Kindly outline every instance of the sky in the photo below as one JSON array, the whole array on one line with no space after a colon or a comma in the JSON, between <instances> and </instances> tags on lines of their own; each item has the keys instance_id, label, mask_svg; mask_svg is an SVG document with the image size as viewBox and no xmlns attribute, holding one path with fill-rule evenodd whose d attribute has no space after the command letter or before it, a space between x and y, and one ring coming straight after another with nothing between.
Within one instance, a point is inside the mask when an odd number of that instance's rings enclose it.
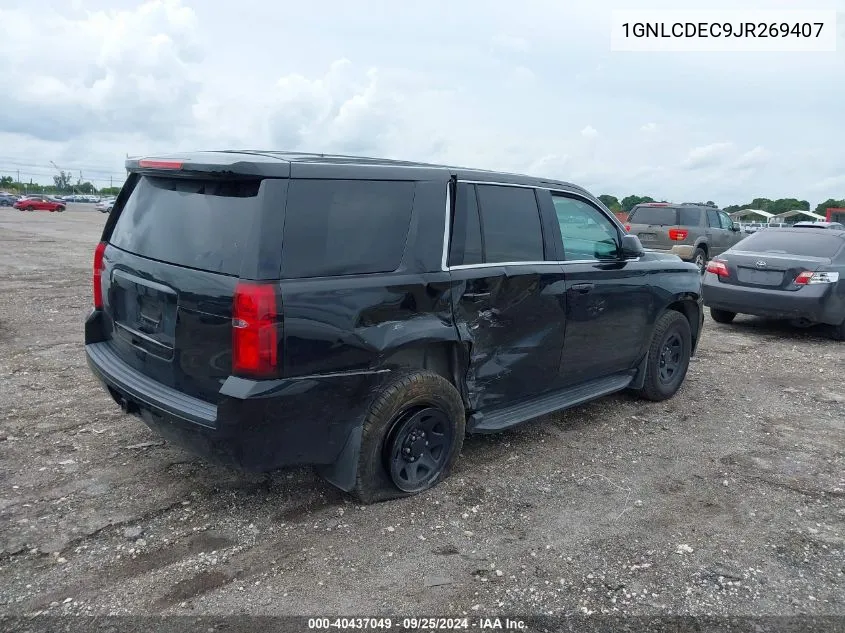
<instances>
[{"instance_id":1,"label":"sky","mask_svg":"<svg viewBox=\"0 0 845 633\"><path fill-rule=\"evenodd\" d=\"M596 194L639 194L678 202L712 200L723 206L763 198L795 197L816 204L828 198L845 198L845 0L808 0L802 7L838 11L837 53L613 52L610 45L611 11L635 6L628 0L522 0L518 3L495 0L309 0L305 2L255 0L0 0L0 86L0 174L49 184L58 167L102 187L123 182L125 157L202 149L254 148L369 155L511 171L575 182ZM797 3L778 0L710 0L702 2L652 0L641 5L648 9L795 8Z\"/></svg>"}]
</instances>

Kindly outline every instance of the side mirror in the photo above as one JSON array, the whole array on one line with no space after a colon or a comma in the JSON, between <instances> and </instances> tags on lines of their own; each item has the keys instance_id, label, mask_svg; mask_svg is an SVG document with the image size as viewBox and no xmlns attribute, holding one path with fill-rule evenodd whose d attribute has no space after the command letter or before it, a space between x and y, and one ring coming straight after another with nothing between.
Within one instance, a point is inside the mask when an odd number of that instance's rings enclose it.
<instances>
[{"instance_id":1,"label":"side mirror","mask_svg":"<svg viewBox=\"0 0 845 633\"><path fill-rule=\"evenodd\" d=\"M644 255L645 251L639 239L636 235L624 234L621 239L620 252L621 259L634 259Z\"/></svg>"},{"instance_id":2,"label":"side mirror","mask_svg":"<svg viewBox=\"0 0 845 633\"><path fill-rule=\"evenodd\" d=\"M731 226L731 230L735 232L739 232L740 230L740 229L736 224L732 224Z\"/></svg>"}]
</instances>

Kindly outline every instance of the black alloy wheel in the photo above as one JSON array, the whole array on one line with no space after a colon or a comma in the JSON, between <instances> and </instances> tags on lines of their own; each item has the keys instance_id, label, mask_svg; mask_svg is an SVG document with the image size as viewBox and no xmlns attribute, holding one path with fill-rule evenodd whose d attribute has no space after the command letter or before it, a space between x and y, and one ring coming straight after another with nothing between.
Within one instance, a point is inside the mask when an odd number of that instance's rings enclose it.
<instances>
[{"instance_id":1,"label":"black alloy wheel","mask_svg":"<svg viewBox=\"0 0 845 633\"><path fill-rule=\"evenodd\" d=\"M658 376L661 382L665 384L671 384L676 377L678 373L682 368L682 359L684 356L684 343L679 333L676 331L671 333L663 342L662 348L660 353L658 369Z\"/></svg>"},{"instance_id":2,"label":"black alloy wheel","mask_svg":"<svg viewBox=\"0 0 845 633\"><path fill-rule=\"evenodd\" d=\"M385 454L390 477L395 486L405 493L415 493L426 489L439 478L450 459L450 450L453 443L453 427L446 413L438 408L428 406L404 413L396 422L385 445Z\"/></svg>"}]
</instances>

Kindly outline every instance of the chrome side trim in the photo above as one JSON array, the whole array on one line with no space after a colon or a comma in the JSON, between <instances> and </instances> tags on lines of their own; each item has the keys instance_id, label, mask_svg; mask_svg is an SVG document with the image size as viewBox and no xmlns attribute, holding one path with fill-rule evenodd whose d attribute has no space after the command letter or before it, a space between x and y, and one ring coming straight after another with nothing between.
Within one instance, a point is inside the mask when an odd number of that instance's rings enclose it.
<instances>
[{"instance_id":1,"label":"chrome side trim","mask_svg":"<svg viewBox=\"0 0 845 633\"><path fill-rule=\"evenodd\" d=\"M557 260L521 262L506 262L471 264L448 266L448 251L450 236L451 188L449 183L447 183L443 249L441 264L441 270L445 272L456 270L464 270L482 268L547 265L611 263L617 261L639 261L640 258L621 260ZM470 180L458 179L457 183L511 187L545 190L554 193L579 198L589 205L594 206L593 202L581 193L548 186L529 185L489 181ZM600 209L598 211L619 228L621 224L615 216L611 217Z\"/></svg>"},{"instance_id":2,"label":"chrome side trim","mask_svg":"<svg viewBox=\"0 0 845 633\"><path fill-rule=\"evenodd\" d=\"M482 268L510 267L521 266L554 265L563 266L577 264L605 264L627 262L635 262L640 261L640 257L621 260L552 260L540 261L518 262L486 263L451 266L447 268L448 271L473 269Z\"/></svg>"},{"instance_id":3,"label":"chrome side trim","mask_svg":"<svg viewBox=\"0 0 845 633\"><path fill-rule=\"evenodd\" d=\"M508 187L523 188L538 189L553 190L548 187L510 183L490 181L464 180L459 178L458 182L462 183L480 185L503 186Z\"/></svg>"}]
</instances>

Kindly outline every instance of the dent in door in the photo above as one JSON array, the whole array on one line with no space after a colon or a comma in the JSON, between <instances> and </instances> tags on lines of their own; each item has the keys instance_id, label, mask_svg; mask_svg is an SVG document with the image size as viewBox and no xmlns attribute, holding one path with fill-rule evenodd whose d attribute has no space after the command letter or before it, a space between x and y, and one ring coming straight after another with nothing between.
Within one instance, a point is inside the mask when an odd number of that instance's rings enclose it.
<instances>
[{"instance_id":1,"label":"dent in door","mask_svg":"<svg viewBox=\"0 0 845 633\"><path fill-rule=\"evenodd\" d=\"M552 351L556 360L559 352L564 330L562 297L565 287L562 279L543 285L543 278L538 274L471 279L459 282L455 288L456 323L460 339L466 346L468 358L465 380L468 405L471 410L481 410L514 401L532 393L536 376L531 367L543 365L544 350ZM541 302L549 301L560 302L560 319L549 319L548 311L529 308L526 303L539 298ZM489 298L474 309L473 295L489 293ZM556 374L556 364L550 369ZM550 383L555 376L548 376Z\"/></svg>"}]
</instances>

